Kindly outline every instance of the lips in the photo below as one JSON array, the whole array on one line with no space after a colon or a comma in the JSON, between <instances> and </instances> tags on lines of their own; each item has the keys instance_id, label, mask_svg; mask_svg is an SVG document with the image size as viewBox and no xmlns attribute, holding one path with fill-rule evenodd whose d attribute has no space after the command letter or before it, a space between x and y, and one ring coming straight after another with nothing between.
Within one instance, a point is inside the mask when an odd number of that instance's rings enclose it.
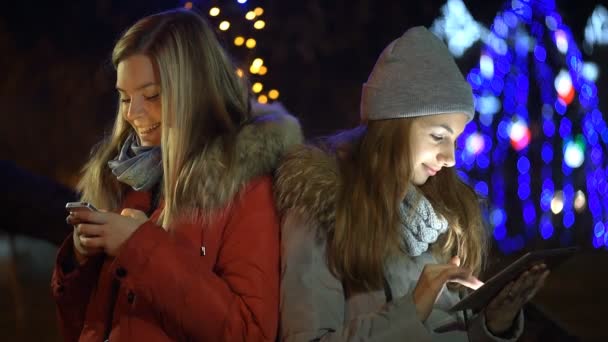
<instances>
[{"instance_id":1,"label":"lips","mask_svg":"<svg viewBox=\"0 0 608 342\"><path fill-rule=\"evenodd\" d=\"M146 127L142 127L138 128L139 134L143 135L148 134L154 131L159 128L161 124L159 123L158 123L151 126Z\"/></svg>"},{"instance_id":2,"label":"lips","mask_svg":"<svg viewBox=\"0 0 608 342\"><path fill-rule=\"evenodd\" d=\"M435 169L430 167L425 164L423 164L428 173L432 176L433 176L438 172L440 171L440 167L439 169Z\"/></svg>"}]
</instances>

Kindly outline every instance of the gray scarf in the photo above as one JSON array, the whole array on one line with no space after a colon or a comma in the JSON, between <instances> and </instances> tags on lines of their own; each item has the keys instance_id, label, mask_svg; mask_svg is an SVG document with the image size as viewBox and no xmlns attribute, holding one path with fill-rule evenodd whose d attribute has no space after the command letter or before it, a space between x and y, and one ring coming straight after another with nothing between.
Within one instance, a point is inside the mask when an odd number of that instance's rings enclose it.
<instances>
[{"instance_id":1,"label":"gray scarf","mask_svg":"<svg viewBox=\"0 0 608 342\"><path fill-rule=\"evenodd\" d=\"M401 204L400 209L402 220L402 225L405 251L411 256L419 256L427 250L430 244L434 243L442 233L446 232L448 227L448 223L446 219L435 212L430 202L414 187L410 186L404 200Z\"/></svg>"},{"instance_id":2,"label":"gray scarf","mask_svg":"<svg viewBox=\"0 0 608 342\"><path fill-rule=\"evenodd\" d=\"M160 146L141 146L139 140L133 132L127 138L124 143L119 154L115 159L108 161L108 165L119 181L130 186L137 191L145 191L149 190L158 183L163 174L161 152Z\"/></svg>"}]
</instances>

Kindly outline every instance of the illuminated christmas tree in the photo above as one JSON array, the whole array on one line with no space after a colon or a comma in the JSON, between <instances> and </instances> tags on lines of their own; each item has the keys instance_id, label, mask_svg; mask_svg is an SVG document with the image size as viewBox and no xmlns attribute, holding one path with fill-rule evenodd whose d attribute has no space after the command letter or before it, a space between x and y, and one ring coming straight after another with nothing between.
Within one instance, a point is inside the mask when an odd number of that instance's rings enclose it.
<instances>
[{"instance_id":1,"label":"illuminated christmas tree","mask_svg":"<svg viewBox=\"0 0 608 342\"><path fill-rule=\"evenodd\" d=\"M473 21L463 3L457 0L450 0L443 9L445 17L435 22L433 30L445 40L457 57L479 37L483 42L479 64L468 72L467 79L473 89L478 117L467 126L458 144L457 164L464 179L475 187L476 191L488 199L487 217L492 228L493 235L503 253L517 252L534 241L558 242L562 245L574 244L574 235L586 235L596 249L608 246L608 202L605 198L608 192L606 149L608 141L608 129L598 106L598 90L594 82L597 77L597 67L590 63L585 63L569 28L562 20L553 0L519 0L507 1L488 30Z\"/></svg>"}]
</instances>

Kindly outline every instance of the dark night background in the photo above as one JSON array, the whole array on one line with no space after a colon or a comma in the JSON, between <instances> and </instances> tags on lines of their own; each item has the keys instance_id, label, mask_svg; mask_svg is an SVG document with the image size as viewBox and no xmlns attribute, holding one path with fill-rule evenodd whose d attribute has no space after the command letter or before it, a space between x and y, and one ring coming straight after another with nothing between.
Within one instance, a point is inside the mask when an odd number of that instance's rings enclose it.
<instances>
[{"instance_id":1,"label":"dark night background","mask_svg":"<svg viewBox=\"0 0 608 342\"><path fill-rule=\"evenodd\" d=\"M142 16L183 5L183 1L142 0L122 1L89 0L85 1L13 1L3 4L0 14L0 98L2 123L0 127L0 304L0 340L59 341L49 287L50 273L56 245L71 228L64 224L63 199L68 198L92 146L110 129L115 113L114 71L109 62L112 47L120 33ZM234 46L232 41L247 8L264 7L265 29L255 32L257 44L254 54L264 59L269 71L263 78L264 86L280 90L280 101L301 120L307 138L357 125L361 87L383 48L410 27L418 25L430 26L439 15L445 0L413 1L351 0L249 1L244 5L231 1L192 1L205 14L212 5L218 5L233 25L227 33L218 33L237 62L250 59L253 53ZM586 253L556 271L530 309L529 340L538 340L540 335L565 340L595 340L608 335L607 331L595 325L606 313L608 284L603 275L608 264L605 252ZM557 0L557 8L581 47L587 19L600 1L582 0ZM608 113L608 102L603 97L608 88L608 47L603 46L582 57L599 65L600 75L597 81L602 113ZM464 2L475 19L489 28L503 1L468 0ZM464 73L479 61L479 42L457 61ZM31 178L23 179L24 172L31 172ZM217 18L209 21L217 26Z\"/></svg>"}]
</instances>

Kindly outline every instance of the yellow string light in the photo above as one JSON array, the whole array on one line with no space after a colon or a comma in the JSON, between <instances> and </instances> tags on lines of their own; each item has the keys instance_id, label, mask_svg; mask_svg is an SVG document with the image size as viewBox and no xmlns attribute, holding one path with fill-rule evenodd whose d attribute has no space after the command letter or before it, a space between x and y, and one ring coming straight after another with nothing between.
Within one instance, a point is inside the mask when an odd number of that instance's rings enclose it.
<instances>
[{"instance_id":1,"label":"yellow string light","mask_svg":"<svg viewBox=\"0 0 608 342\"><path fill-rule=\"evenodd\" d=\"M209 15L213 17L218 16L220 13L220 9L217 7L212 7L209 12Z\"/></svg>"},{"instance_id":2,"label":"yellow string light","mask_svg":"<svg viewBox=\"0 0 608 342\"><path fill-rule=\"evenodd\" d=\"M275 89L271 89L267 94L261 94L264 88L262 82L255 82L252 86L252 91L259 95L257 99L259 103L264 104L268 103L269 100L275 100L279 98L279 91ZM260 7L256 7L255 9L246 13L245 19L249 21L255 21L252 26L257 30L261 30L265 28L266 24L265 20L254 20L258 17L263 15L264 9ZM249 72L253 74L265 75L269 69L265 66L262 58L255 58L250 65ZM257 45L257 41L253 38L246 38L242 36L236 36L234 39L234 45L239 46L245 45L249 49L254 49ZM229 21L223 20L218 26L221 31L227 31L231 25ZM217 17L220 13L220 9L217 7L212 7L209 11L209 15L212 17ZM235 71L237 76L241 78L245 76L245 71L238 67ZM188 1L184 6L189 9L193 7L192 2Z\"/></svg>"},{"instance_id":3,"label":"yellow string light","mask_svg":"<svg viewBox=\"0 0 608 342\"><path fill-rule=\"evenodd\" d=\"M259 82L255 82L252 86L252 91L255 93L260 93L263 89L263 84Z\"/></svg>"},{"instance_id":4,"label":"yellow string light","mask_svg":"<svg viewBox=\"0 0 608 342\"><path fill-rule=\"evenodd\" d=\"M275 89L273 89L268 92L268 97L273 100L276 100L279 96L279 92Z\"/></svg>"},{"instance_id":5,"label":"yellow string light","mask_svg":"<svg viewBox=\"0 0 608 342\"><path fill-rule=\"evenodd\" d=\"M250 11L246 13L245 17L246 19L251 21L251 20L255 19L256 15L255 12L251 11Z\"/></svg>"},{"instance_id":6,"label":"yellow string light","mask_svg":"<svg viewBox=\"0 0 608 342\"><path fill-rule=\"evenodd\" d=\"M223 31L225 31L229 29L230 25L231 24L227 21L222 21L219 26L219 29Z\"/></svg>"},{"instance_id":7,"label":"yellow string light","mask_svg":"<svg viewBox=\"0 0 608 342\"><path fill-rule=\"evenodd\" d=\"M247 39L246 43L245 43L247 47L247 48L251 49L255 48L256 44L257 44L255 39L251 38Z\"/></svg>"},{"instance_id":8,"label":"yellow string light","mask_svg":"<svg viewBox=\"0 0 608 342\"><path fill-rule=\"evenodd\" d=\"M188 9L188 10L192 9L193 5L192 2L187 2L184 4L184 8Z\"/></svg>"},{"instance_id":9,"label":"yellow string light","mask_svg":"<svg viewBox=\"0 0 608 342\"><path fill-rule=\"evenodd\" d=\"M259 69L263 64L263 60L260 58L255 58L252 63L252 66L254 66Z\"/></svg>"},{"instance_id":10,"label":"yellow string light","mask_svg":"<svg viewBox=\"0 0 608 342\"><path fill-rule=\"evenodd\" d=\"M234 40L234 44L237 46L242 46L244 44L245 40L242 36L237 36Z\"/></svg>"},{"instance_id":11,"label":"yellow string light","mask_svg":"<svg viewBox=\"0 0 608 342\"><path fill-rule=\"evenodd\" d=\"M263 90L263 86L262 83L258 82L257 82L252 85L252 90L254 93L258 93L262 91Z\"/></svg>"}]
</instances>

